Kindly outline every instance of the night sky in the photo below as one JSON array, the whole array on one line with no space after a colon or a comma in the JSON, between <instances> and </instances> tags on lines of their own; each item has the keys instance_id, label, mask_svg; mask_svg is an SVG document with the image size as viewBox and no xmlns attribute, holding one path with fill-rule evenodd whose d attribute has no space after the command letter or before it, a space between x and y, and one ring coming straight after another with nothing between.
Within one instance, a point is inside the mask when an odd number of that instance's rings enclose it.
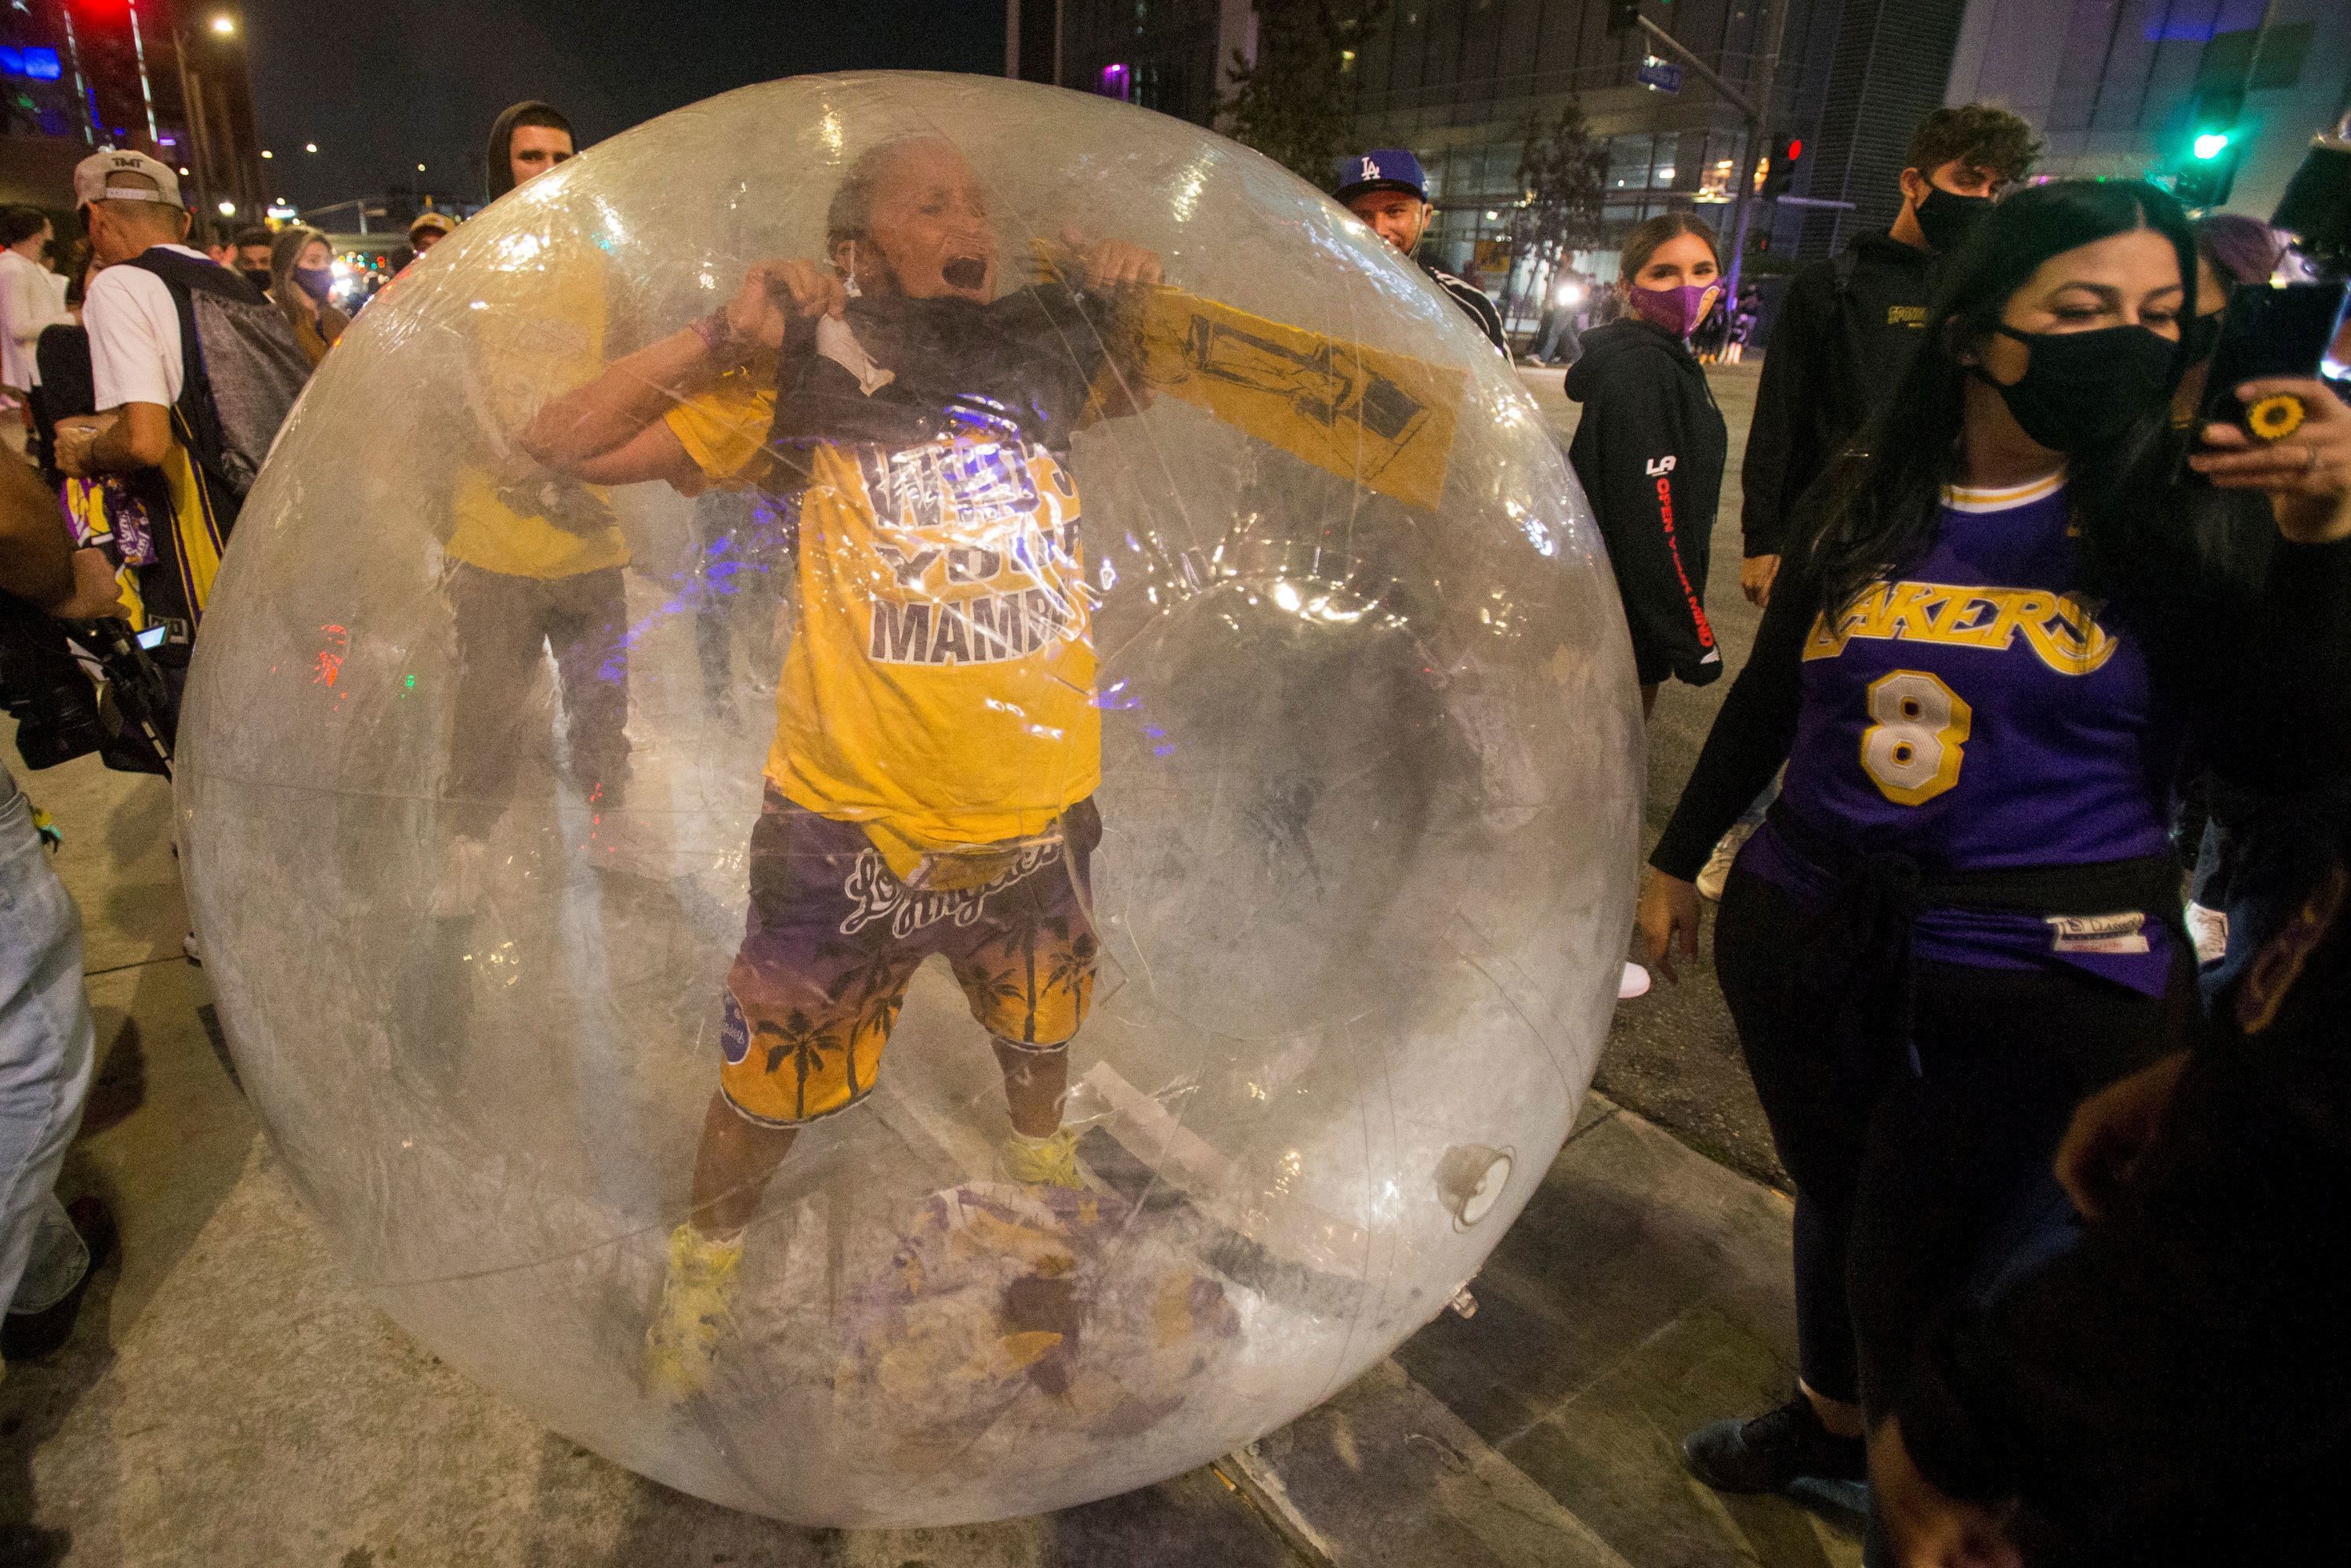
<instances>
[{"instance_id":1,"label":"night sky","mask_svg":"<svg viewBox=\"0 0 2351 1568\"><path fill-rule=\"evenodd\" d=\"M588 144L677 107L749 83L796 74L861 68L916 68L1001 73L1005 16L1000 0L368 0L324 6L316 0L245 0L246 34L262 141L276 156L262 165L271 195L310 207L419 181L434 191L480 201L482 149L495 114L517 99L541 98L562 109Z\"/></svg>"}]
</instances>

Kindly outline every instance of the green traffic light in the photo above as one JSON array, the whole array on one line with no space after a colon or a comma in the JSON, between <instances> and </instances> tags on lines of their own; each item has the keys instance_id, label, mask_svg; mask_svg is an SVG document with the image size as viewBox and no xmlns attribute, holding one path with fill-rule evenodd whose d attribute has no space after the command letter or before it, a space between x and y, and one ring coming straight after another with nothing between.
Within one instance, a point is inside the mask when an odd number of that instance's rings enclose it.
<instances>
[{"instance_id":1,"label":"green traffic light","mask_svg":"<svg viewBox=\"0 0 2351 1568\"><path fill-rule=\"evenodd\" d=\"M2196 137L2192 145L2193 153L2197 159L2209 161L2219 157L2229 146L2231 138L2225 132L2206 132Z\"/></svg>"}]
</instances>

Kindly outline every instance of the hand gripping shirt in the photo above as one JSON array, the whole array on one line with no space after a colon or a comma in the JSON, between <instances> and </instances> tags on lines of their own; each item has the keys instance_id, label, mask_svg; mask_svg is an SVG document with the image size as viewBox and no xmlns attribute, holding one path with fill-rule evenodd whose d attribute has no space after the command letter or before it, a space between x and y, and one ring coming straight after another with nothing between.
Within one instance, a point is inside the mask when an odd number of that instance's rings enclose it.
<instances>
[{"instance_id":1,"label":"hand gripping shirt","mask_svg":"<svg viewBox=\"0 0 2351 1568\"><path fill-rule=\"evenodd\" d=\"M1896 581L1879 584L1852 607L1816 617L1802 648L1802 703L1782 799L1807 827L1863 852L1900 852L1931 871L1974 872L2126 861L2166 852L2168 797L2180 747L2182 727L2158 704L2141 641L2081 589L2063 477L1998 490L1946 488L1936 544ZM2164 990L2169 949L2152 913L2119 910L2109 919L1940 907L1921 912L1913 938L1919 959L2008 967L2078 966L2153 995ZM1828 892L1823 874L1774 833L1758 833L1750 868L1802 894Z\"/></svg>"},{"instance_id":2,"label":"hand gripping shirt","mask_svg":"<svg viewBox=\"0 0 2351 1568\"><path fill-rule=\"evenodd\" d=\"M705 476L769 489L795 508L800 624L778 686L778 724L765 774L788 799L826 818L859 822L902 874L925 852L996 844L1040 833L1100 783L1100 727L1077 488L1065 464L1069 440L1094 401L1093 375L1107 362L1102 325L1075 291L1047 285L983 307L958 301L857 301L846 319L856 346L891 378L881 384L809 340L789 345L778 392L762 392L739 376L670 412L666 423Z\"/></svg>"},{"instance_id":3,"label":"hand gripping shirt","mask_svg":"<svg viewBox=\"0 0 2351 1568\"><path fill-rule=\"evenodd\" d=\"M590 241L523 234L504 242L498 264L473 300L468 388L482 443L455 470L447 556L486 571L540 580L561 579L628 563L630 553L602 488L559 478L520 452L514 439L542 403L594 378L603 369L608 324L608 262Z\"/></svg>"}]
</instances>

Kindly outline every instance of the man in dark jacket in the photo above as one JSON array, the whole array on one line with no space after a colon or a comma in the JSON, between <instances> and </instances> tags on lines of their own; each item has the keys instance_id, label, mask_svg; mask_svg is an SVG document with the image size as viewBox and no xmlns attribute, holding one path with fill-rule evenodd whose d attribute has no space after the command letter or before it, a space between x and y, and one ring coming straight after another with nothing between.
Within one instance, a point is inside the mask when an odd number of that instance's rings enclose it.
<instances>
[{"instance_id":1,"label":"man in dark jacket","mask_svg":"<svg viewBox=\"0 0 2351 1568\"><path fill-rule=\"evenodd\" d=\"M1766 603L1796 501L1876 408L1886 403L1908 364L1925 321L1937 255L1955 250L1998 192L2025 176L2041 148L2028 123L2002 109L1974 104L1933 110L1912 135L1900 177L1903 206L1887 234L1860 235L1839 256L1810 266L1793 278L1771 328L1743 460L1742 589L1752 602Z\"/></svg>"},{"instance_id":2,"label":"man in dark jacket","mask_svg":"<svg viewBox=\"0 0 2351 1568\"><path fill-rule=\"evenodd\" d=\"M497 117L489 134L486 161L486 195L492 202L537 175L546 172L576 154L575 137L568 120L556 109L541 100L524 100L509 107Z\"/></svg>"},{"instance_id":3,"label":"man in dark jacket","mask_svg":"<svg viewBox=\"0 0 2351 1568\"><path fill-rule=\"evenodd\" d=\"M1336 198L1401 254L1416 261L1427 277L1466 312L1499 350L1509 353L1503 321L1494 303L1479 287L1417 256L1416 253L1434 210L1426 197L1425 174L1416 157L1406 150L1384 149L1343 158L1338 164Z\"/></svg>"}]
</instances>

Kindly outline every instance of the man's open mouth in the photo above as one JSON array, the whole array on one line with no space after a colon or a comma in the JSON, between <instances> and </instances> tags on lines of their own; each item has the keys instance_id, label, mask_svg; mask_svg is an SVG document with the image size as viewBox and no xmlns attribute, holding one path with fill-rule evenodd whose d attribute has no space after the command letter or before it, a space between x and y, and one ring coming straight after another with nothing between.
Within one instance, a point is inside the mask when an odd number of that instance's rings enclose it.
<instances>
[{"instance_id":1,"label":"man's open mouth","mask_svg":"<svg viewBox=\"0 0 2351 1568\"><path fill-rule=\"evenodd\" d=\"M947 262L943 268L944 280L950 286L960 290L977 290L985 286L988 264L982 258L967 256L956 258Z\"/></svg>"}]
</instances>

